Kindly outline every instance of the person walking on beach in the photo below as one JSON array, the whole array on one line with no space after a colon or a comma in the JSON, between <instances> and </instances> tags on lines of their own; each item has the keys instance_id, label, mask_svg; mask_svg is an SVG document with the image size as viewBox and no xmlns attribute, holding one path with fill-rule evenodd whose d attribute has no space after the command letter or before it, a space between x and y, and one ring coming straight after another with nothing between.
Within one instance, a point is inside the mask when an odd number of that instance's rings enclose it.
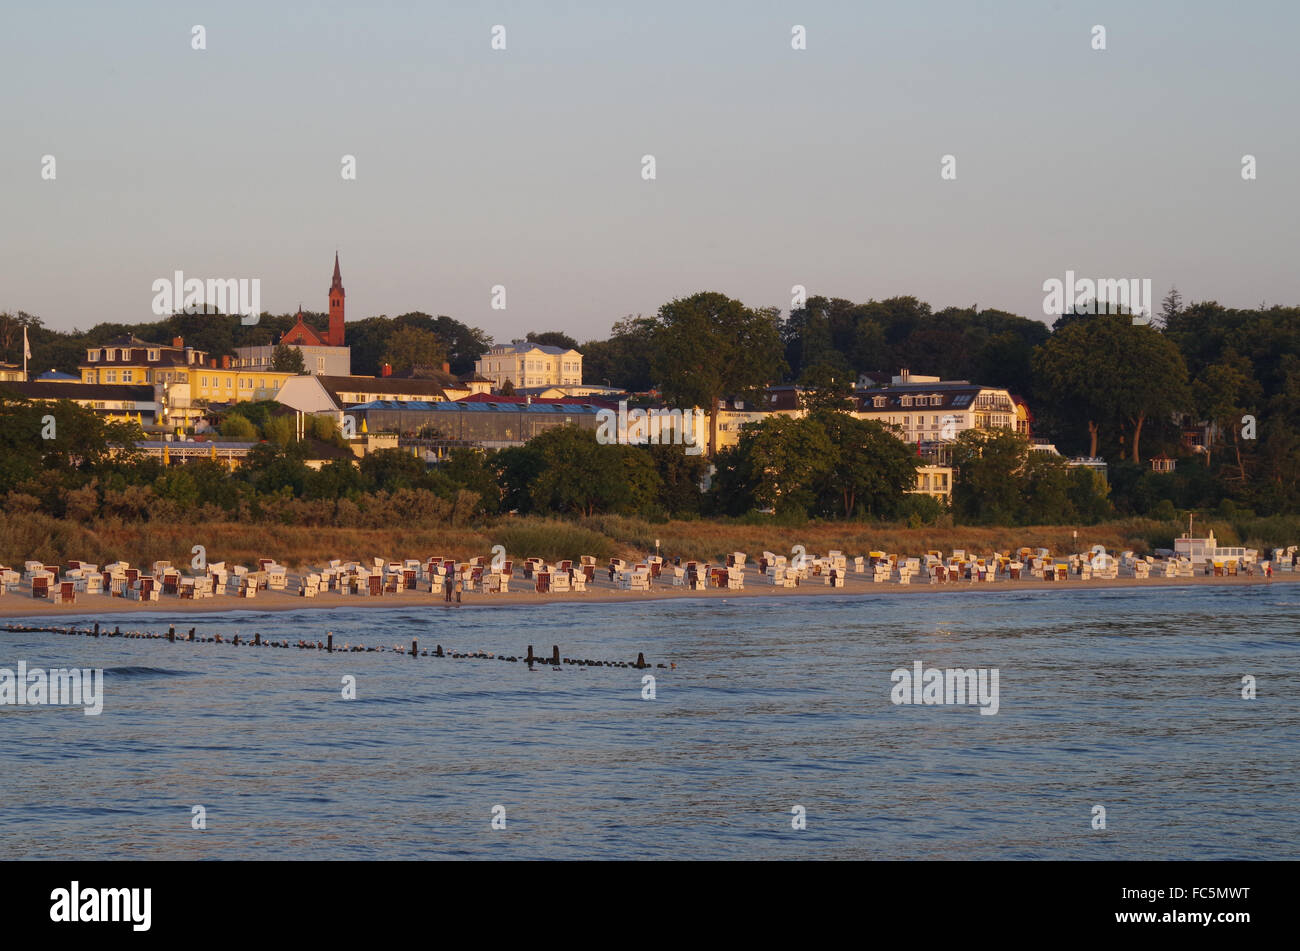
<instances>
[{"instance_id":1,"label":"person walking on beach","mask_svg":"<svg viewBox=\"0 0 1300 951\"><path fill-rule=\"evenodd\" d=\"M458 577L455 583L455 600L458 605L460 604L462 599L463 581Z\"/></svg>"},{"instance_id":2,"label":"person walking on beach","mask_svg":"<svg viewBox=\"0 0 1300 951\"><path fill-rule=\"evenodd\" d=\"M444 586L444 599L446 603L450 604L452 600L452 585L450 579Z\"/></svg>"}]
</instances>

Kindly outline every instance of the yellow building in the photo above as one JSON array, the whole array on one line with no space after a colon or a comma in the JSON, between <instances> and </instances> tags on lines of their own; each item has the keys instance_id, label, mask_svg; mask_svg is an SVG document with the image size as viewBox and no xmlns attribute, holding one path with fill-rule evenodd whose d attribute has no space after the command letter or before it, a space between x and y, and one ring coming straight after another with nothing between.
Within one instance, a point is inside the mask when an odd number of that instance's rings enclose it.
<instances>
[{"instance_id":1,"label":"yellow building","mask_svg":"<svg viewBox=\"0 0 1300 951\"><path fill-rule=\"evenodd\" d=\"M293 377L293 373L260 369L234 368L228 366L228 358L224 358L222 366L196 367L190 374L191 400L226 403L275 399L285 381Z\"/></svg>"},{"instance_id":2,"label":"yellow building","mask_svg":"<svg viewBox=\"0 0 1300 951\"><path fill-rule=\"evenodd\" d=\"M123 336L87 350L87 359L79 365L83 384L137 385L152 384L168 390L176 388L188 398L186 404L200 402L238 402L274 399L284 382L295 374L263 368L233 368L231 357L209 358L206 353L184 345L183 338L176 337L171 346L147 342L131 336Z\"/></svg>"}]
</instances>

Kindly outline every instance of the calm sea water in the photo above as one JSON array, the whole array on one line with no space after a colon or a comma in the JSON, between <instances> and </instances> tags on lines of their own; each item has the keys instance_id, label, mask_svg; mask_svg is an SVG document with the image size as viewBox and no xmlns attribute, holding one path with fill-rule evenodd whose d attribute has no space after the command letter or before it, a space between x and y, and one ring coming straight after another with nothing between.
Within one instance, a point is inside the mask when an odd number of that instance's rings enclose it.
<instances>
[{"instance_id":1,"label":"calm sea water","mask_svg":"<svg viewBox=\"0 0 1300 951\"><path fill-rule=\"evenodd\" d=\"M0 632L0 665L101 667L107 671L104 713L91 718L72 708L0 708L0 854L7 858L924 858L1219 859L1300 857L1300 588L1000 592L544 605L480 609L410 608L201 615L176 622L201 632L315 639L331 628L337 643L406 644L511 653L559 644L563 656L677 662L677 670L655 670L657 699L642 700L642 672L632 669L529 669L517 663L314 652ZM890 702L890 671L918 660L931 667L998 667L1001 710L990 717L972 706L896 706ZM141 615L114 617L125 628L164 630L167 622ZM1241 677L1258 678L1258 699L1241 699ZM357 700L341 699L342 675L356 676ZM191 830L191 807L206 807L207 830ZM1091 829L1093 805L1105 806L1107 829ZM806 830L790 826L795 804L807 810ZM505 806L506 829L490 827L496 805Z\"/></svg>"}]
</instances>

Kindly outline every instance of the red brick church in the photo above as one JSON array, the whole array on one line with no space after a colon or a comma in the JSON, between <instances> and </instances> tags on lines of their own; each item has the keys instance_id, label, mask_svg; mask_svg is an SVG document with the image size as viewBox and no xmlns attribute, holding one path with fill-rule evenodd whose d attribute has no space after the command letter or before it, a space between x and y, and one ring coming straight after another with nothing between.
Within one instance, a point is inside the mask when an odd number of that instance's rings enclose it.
<instances>
[{"instance_id":1,"label":"red brick church","mask_svg":"<svg viewBox=\"0 0 1300 951\"><path fill-rule=\"evenodd\" d=\"M337 251L332 282L329 292L329 322L328 331L323 337L304 322L302 311L299 309L295 325L282 336L280 343L284 345L292 345L322 347L345 347L344 320L345 292L342 283Z\"/></svg>"}]
</instances>

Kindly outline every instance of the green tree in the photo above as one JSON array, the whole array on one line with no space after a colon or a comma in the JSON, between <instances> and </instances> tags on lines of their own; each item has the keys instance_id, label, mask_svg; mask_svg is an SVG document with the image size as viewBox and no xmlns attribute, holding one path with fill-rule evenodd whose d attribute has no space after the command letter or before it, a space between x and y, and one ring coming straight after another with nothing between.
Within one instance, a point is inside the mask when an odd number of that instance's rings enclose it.
<instances>
[{"instance_id":1,"label":"green tree","mask_svg":"<svg viewBox=\"0 0 1300 951\"><path fill-rule=\"evenodd\" d=\"M1204 367L1193 383L1192 388L1198 415L1228 435L1235 453L1239 481L1244 483L1247 479L1246 467L1243 459L1241 432L1245 415L1255 415L1262 396L1262 388L1253 375L1253 369L1249 361L1229 348L1219 361ZM1206 465L1210 466L1213 449L1212 439L1206 439Z\"/></svg>"},{"instance_id":2,"label":"green tree","mask_svg":"<svg viewBox=\"0 0 1300 951\"><path fill-rule=\"evenodd\" d=\"M286 446L295 441L296 431L294 420L290 416L281 415L268 418L261 428L264 438L281 446Z\"/></svg>"},{"instance_id":3,"label":"green tree","mask_svg":"<svg viewBox=\"0 0 1300 951\"><path fill-rule=\"evenodd\" d=\"M1189 406L1186 364L1174 343L1149 326L1134 324L1126 315L1096 315L1077 320L1060 328L1035 354L1034 365L1037 388L1055 406L1060 417L1087 425L1091 456L1097 456L1099 436L1106 425L1115 425L1128 440L1125 455L1140 463L1140 440L1145 422L1152 417L1169 416Z\"/></svg>"},{"instance_id":4,"label":"green tree","mask_svg":"<svg viewBox=\"0 0 1300 951\"><path fill-rule=\"evenodd\" d=\"M426 482L427 465L422 460L401 449L387 449L368 453L361 459L360 466L361 472L365 480L376 489L390 492L401 489L425 488Z\"/></svg>"},{"instance_id":5,"label":"green tree","mask_svg":"<svg viewBox=\"0 0 1300 951\"><path fill-rule=\"evenodd\" d=\"M717 292L703 292L668 302L660 308L653 327L651 367L666 400L684 407L701 406L710 414L709 454L717 447L717 420L719 403L726 395L751 396L782 373L786 365L781 353L778 313L773 309L752 309Z\"/></svg>"},{"instance_id":6,"label":"green tree","mask_svg":"<svg viewBox=\"0 0 1300 951\"><path fill-rule=\"evenodd\" d=\"M534 509L546 512L570 512L582 515L617 511L627 506L633 498L621 445L599 445L594 432L570 426L558 426L535 437L528 443L539 453L542 467L529 488Z\"/></svg>"},{"instance_id":7,"label":"green tree","mask_svg":"<svg viewBox=\"0 0 1300 951\"><path fill-rule=\"evenodd\" d=\"M819 363L804 369L800 382L803 388L801 399L802 406L812 412L820 409L833 410L848 410L853 408L852 390L855 379L851 373L829 363Z\"/></svg>"},{"instance_id":8,"label":"green tree","mask_svg":"<svg viewBox=\"0 0 1300 951\"><path fill-rule=\"evenodd\" d=\"M823 496L834 500L832 511L836 509L847 519L860 507L869 515L885 515L897 510L906 493L915 486L917 459L906 444L874 420L859 420L846 413L822 410L810 417L823 427L831 443L831 451L820 487Z\"/></svg>"},{"instance_id":9,"label":"green tree","mask_svg":"<svg viewBox=\"0 0 1300 951\"><path fill-rule=\"evenodd\" d=\"M277 344L273 350L272 363L272 369L277 372L286 372L303 375L307 372L301 349L281 344Z\"/></svg>"},{"instance_id":10,"label":"green tree","mask_svg":"<svg viewBox=\"0 0 1300 951\"><path fill-rule=\"evenodd\" d=\"M968 521L1005 525L1019 524L1024 508L1024 469L1029 455L1028 440L1009 431L968 429L960 433L952 446L952 463L960 474L953 487L953 506L955 511Z\"/></svg>"},{"instance_id":11,"label":"green tree","mask_svg":"<svg viewBox=\"0 0 1300 951\"><path fill-rule=\"evenodd\" d=\"M626 496L614 502L614 511L647 514L654 510L663 491L664 485L654 458L647 447L622 444L601 449L615 448L621 457L622 468L621 477L626 487Z\"/></svg>"},{"instance_id":12,"label":"green tree","mask_svg":"<svg viewBox=\"0 0 1300 951\"><path fill-rule=\"evenodd\" d=\"M517 512L525 515L533 510L532 486L546 465L539 446L533 440L522 446L505 448L498 451L489 458L489 466L495 474L500 491L500 511L504 513Z\"/></svg>"},{"instance_id":13,"label":"green tree","mask_svg":"<svg viewBox=\"0 0 1300 951\"><path fill-rule=\"evenodd\" d=\"M222 436L228 439L239 441L256 440L259 436L258 428L252 421L242 414L232 412L220 423L219 431Z\"/></svg>"},{"instance_id":14,"label":"green tree","mask_svg":"<svg viewBox=\"0 0 1300 951\"><path fill-rule=\"evenodd\" d=\"M456 487L474 492L478 497L477 512L496 512L502 496L496 477L484 453L473 449L454 449L440 465L438 470Z\"/></svg>"},{"instance_id":15,"label":"green tree","mask_svg":"<svg viewBox=\"0 0 1300 951\"><path fill-rule=\"evenodd\" d=\"M659 475L660 487L657 503L669 515L694 515L700 512L702 496L700 487L708 467L708 461L701 455L689 455L678 445L650 445L649 452Z\"/></svg>"},{"instance_id":16,"label":"green tree","mask_svg":"<svg viewBox=\"0 0 1300 951\"><path fill-rule=\"evenodd\" d=\"M771 508L779 514L797 513L806 515L816 502L818 486L828 477L833 464L834 448L825 427L815 418L794 419L786 416L773 416L758 424L749 424L743 427L737 448L748 473L753 501L758 507Z\"/></svg>"},{"instance_id":17,"label":"green tree","mask_svg":"<svg viewBox=\"0 0 1300 951\"><path fill-rule=\"evenodd\" d=\"M312 500L351 498L361 495L366 490L366 481L358 466L346 460L337 459L327 462L319 470L308 473L304 486L304 497Z\"/></svg>"},{"instance_id":18,"label":"green tree","mask_svg":"<svg viewBox=\"0 0 1300 951\"><path fill-rule=\"evenodd\" d=\"M539 345L559 347L566 350L579 350L579 346L574 338L560 331L548 331L544 332L528 332L525 340Z\"/></svg>"},{"instance_id":19,"label":"green tree","mask_svg":"<svg viewBox=\"0 0 1300 951\"><path fill-rule=\"evenodd\" d=\"M605 384L631 392L643 392L650 389L654 382L651 369L653 318L629 316L613 325L610 338L603 341L592 341L582 344L584 379L591 384Z\"/></svg>"},{"instance_id":20,"label":"green tree","mask_svg":"<svg viewBox=\"0 0 1300 951\"><path fill-rule=\"evenodd\" d=\"M422 366L440 368L446 356L445 346L435 332L406 325L400 325L389 336L382 361L390 365L394 373L401 374L409 372L413 367Z\"/></svg>"},{"instance_id":21,"label":"green tree","mask_svg":"<svg viewBox=\"0 0 1300 951\"><path fill-rule=\"evenodd\" d=\"M1044 452L1028 452L1022 471L1008 476L1021 483L1024 506L1022 516L1029 524L1067 524L1078 520L1071 496L1070 472L1064 459Z\"/></svg>"},{"instance_id":22,"label":"green tree","mask_svg":"<svg viewBox=\"0 0 1300 951\"><path fill-rule=\"evenodd\" d=\"M1069 470L1068 498L1078 520L1084 524L1095 524L1112 516L1113 508L1108 498L1109 488L1106 478L1101 473L1088 468L1078 467Z\"/></svg>"}]
</instances>

